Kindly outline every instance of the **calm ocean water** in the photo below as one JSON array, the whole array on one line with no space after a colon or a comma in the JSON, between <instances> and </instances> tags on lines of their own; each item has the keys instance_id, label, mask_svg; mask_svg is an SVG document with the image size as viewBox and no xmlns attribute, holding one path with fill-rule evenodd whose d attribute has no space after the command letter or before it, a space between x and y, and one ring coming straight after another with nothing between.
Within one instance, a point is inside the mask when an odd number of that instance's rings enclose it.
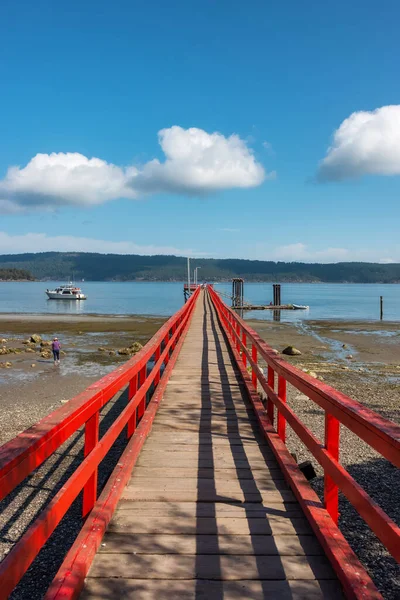
<instances>
[{"instance_id":1,"label":"calm ocean water","mask_svg":"<svg viewBox=\"0 0 400 600\"><path fill-rule=\"evenodd\" d=\"M67 314L86 314L90 313L117 314L171 315L183 304L183 283L129 282L119 283L105 282L87 282L80 284L88 299L84 301L53 301L46 299L45 288L52 288L62 282L2 282L0 286L0 312L20 313ZM373 320L379 319L379 296L384 296L384 320L400 321L400 285L367 284L282 284L282 302L309 305L310 309L306 311L281 311L281 321L289 321L307 319L350 319ZM245 300L255 304L268 304L272 298L272 283L245 283ZM273 319L272 311L254 311L245 313L246 318ZM231 294L231 283L215 285L215 289L226 294Z\"/></svg>"}]
</instances>

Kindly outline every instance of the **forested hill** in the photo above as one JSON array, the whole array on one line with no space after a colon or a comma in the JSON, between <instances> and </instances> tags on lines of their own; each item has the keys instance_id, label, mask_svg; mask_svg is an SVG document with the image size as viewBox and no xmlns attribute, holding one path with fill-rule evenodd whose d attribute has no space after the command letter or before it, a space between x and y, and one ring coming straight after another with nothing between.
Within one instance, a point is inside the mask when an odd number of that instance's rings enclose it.
<instances>
[{"instance_id":1,"label":"forested hill","mask_svg":"<svg viewBox=\"0 0 400 600\"><path fill-rule=\"evenodd\" d=\"M0 269L22 269L28 271L35 278L45 280L66 280L72 277L76 280L103 281L127 281L131 280L164 281L183 281L186 277L186 258L173 256L160 256L124 255L89 253L67 253L49 252L45 253L12 255L0 255ZM400 283L400 264L350 263L320 264L293 263L234 259L192 259L192 267L202 267L198 272L199 281L225 281L235 277L242 277L247 281L305 282L396 283Z\"/></svg>"},{"instance_id":2,"label":"forested hill","mask_svg":"<svg viewBox=\"0 0 400 600\"><path fill-rule=\"evenodd\" d=\"M11 267L12 268L0 268L0 281L9 281L34 280L34 278L30 272L24 269L19 269Z\"/></svg>"}]
</instances>

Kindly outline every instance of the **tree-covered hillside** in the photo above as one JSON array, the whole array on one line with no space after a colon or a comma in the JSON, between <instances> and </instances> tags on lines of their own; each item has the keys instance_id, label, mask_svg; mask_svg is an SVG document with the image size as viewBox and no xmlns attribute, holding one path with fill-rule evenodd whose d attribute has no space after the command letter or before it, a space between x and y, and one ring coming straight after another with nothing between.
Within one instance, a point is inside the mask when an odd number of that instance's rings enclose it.
<instances>
[{"instance_id":1,"label":"tree-covered hillside","mask_svg":"<svg viewBox=\"0 0 400 600\"><path fill-rule=\"evenodd\" d=\"M31 280L35 279L32 274L28 271L24 269L19 269L11 267L11 268L0 268L0 281L12 281Z\"/></svg>"},{"instance_id":2,"label":"tree-covered hillside","mask_svg":"<svg viewBox=\"0 0 400 600\"><path fill-rule=\"evenodd\" d=\"M11 255L0 255L0 269L24 269L35 278L45 280L66 280L71 278L98 281L128 281L132 280L163 281L182 281L186 279L186 258L182 257L160 255L156 256L102 254L94 253L67 253L50 252L46 253ZM292 263L235 259L192 259L192 267L201 267L198 273L201 280L210 281L220 281L229 280L233 277L242 277L247 281L314 282L387 283L400 283L400 264L352 263L318 264Z\"/></svg>"}]
</instances>

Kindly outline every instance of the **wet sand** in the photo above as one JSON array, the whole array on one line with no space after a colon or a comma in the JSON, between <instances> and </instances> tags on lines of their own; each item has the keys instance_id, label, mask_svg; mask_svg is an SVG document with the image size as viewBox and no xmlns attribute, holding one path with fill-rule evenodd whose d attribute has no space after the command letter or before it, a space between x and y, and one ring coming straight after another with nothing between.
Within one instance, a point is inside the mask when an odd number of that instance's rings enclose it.
<instances>
[{"instance_id":1,"label":"wet sand","mask_svg":"<svg viewBox=\"0 0 400 600\"><path fill-rule=\"evenodd\" d=\"M145 317L141 316L129 317L91 316L77 317L50 315L0 315L0 339L7 339L6 343L0 343L0 347L17 348L23 350L18 354L0 355L0 363L10 362L12 366L8 368L0 368L0 445L7 441L39 420L82 391L88 386L130 358L129 356L109 355L110 351L125 347L137 341L144 345L162 325L166 319L162 317ZM63 352L60 365L55 367L52 358L48 359L41 357L39 351L27 352L26 345L21 343L33 334L38 334L45 340L51 340L55 335L59 338ZM99 347L105 348L105 351L98 351Z\"/></svg>"},{"instance_id":2,"label":"wet sand","mask_svg":"<svg viewBox=\"0 0 400 600\"><path fill-rule=\"evenodd\" d=\"M249 323L263 338L271 346L281 352L287 345L293 345L301 351L301 357L283 357L302 369L317 370L320 376L343 391L350 376L359 380L359 389L355 394L362 398L363 386L372 381L387 385L390 391L398 394L397 386L400 382L400 324L386 322L335 321L307 321L297 324L258 321L254 320Z\"/></svg>"},{"instance_id":3,"label":"wet sand","mask_svg":"<svg viewBox=\"0 0 400 600\"><path fill-rule=\"evenodd\" d=\"M0 316L0 332L7 333L34 333L33 328L38 333L68 332L77 333L80 331L85 332L131 332L142 331L147 332L149 328L157 327L157 329L166 321L166 317L151 317L144 315L121 316L119 315L55 315L2 313Z\"/></svg>"},{"instance_id":4,"label":"wet sand","mask_svg":"<svg viewBox=\"0 0 400 600\"><path fill-rule=\"evenodd\" d=\"M6 347L23 348L23 353L0 356L0 362L11 361L12 367L8 369L0 368L0 444L13 437L126 360L125 356L109 355L108 351L126 346L135 341L146 343L165 321L164 317L92 315L41 315L1 314L0 319L0 339L7 339ZM318 377L391 419L400 420L400 323L344 321L306 321L299 324L253 320L248 322L272 347L280 351L290 344L302 351L301 357L284 357L300 368L315 373ZM51 359L44 359L37 353L27 353L22 341L35 333L48 340L57 335L65 352L59 367L55 368ZM106 352L99 352L98 347L106 347Z\"/></svg>"}]
</instances>

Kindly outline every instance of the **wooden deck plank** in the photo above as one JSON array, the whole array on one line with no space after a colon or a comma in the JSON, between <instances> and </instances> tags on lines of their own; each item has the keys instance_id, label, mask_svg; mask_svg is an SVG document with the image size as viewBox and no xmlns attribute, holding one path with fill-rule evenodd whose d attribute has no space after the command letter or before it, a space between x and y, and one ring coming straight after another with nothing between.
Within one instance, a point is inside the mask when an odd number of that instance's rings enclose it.
<instances>
[{"instance_id":1,"label":"wooden deck plank","mask_svg":"<svg viewBox=\"0 0 400 600\"><path fill-rule=\"evenodd\" d=\"M182 501L187 502L209 502L216 503L221 502L238 503L253 502L251 503L269 502L273 502L277 503L295 501L293 493L289 491L265 491L254 493L246 492L245 494L242 490L232 491L227 494L220 494L213 490L181 490L161 491L136 489L137 488L126 488L121 497L123 499L132 500L174 502Z\"/></svg>"},{"instance_id":2,"label":"wooden deck plank","mask_svg":"<svg viewBox=\"0 0 400 600\"><path fill-rule=\"evenodd\" d=\"M112 532L129 533L155 533L211 535L218 533L218 535L251 535L255 536L262 535L311 535L311 529L305 517L283 517L279 515L269 515L262 518L247 517L247 519L231 517L197 517L197 516L182 518L160 516L145 520L140 516L125 511L122 513L116 512L108 530Z\"/></svg>"},{"instance_id":3,"label":"wooden deck plank","mask_svg":"<svg viewBox=\"0 0 400 600\"><path fill-rule=\"evenodd\" d=\"M143 477L150 477L159 478L163 477L172 478L178 478L217 479L222 480L247 479L257 481L262 481L267 479L282 480L285 478L279 469L278 465L274 465L274 469L270 470L265 467L261 471L261 473L256 470L254 471L250 468L201 468L194 466L190 468L186 467L178 467L175 463L173 468L157 467L145 467L137 466L135 469L134 478Z\"/></svg>"},{"instance_id":4,"label":"wooden deck plank","mask_svg":"<svg viewBox=\"0 0 400 600\"><path fill-rule=\"evenodd\" d=\"M186 554L190 555L203 554L262 555L268 556L273 555L286 555L290 556L309 555L323 555L323 550L315 538L310 535L261 535L257 536L245 535L212 535L182 534L178 535L158 534L142 534L138 533L132 534L126 533L108 532L104 538L104 542L99 551L103 553L158 554Z\"/></svg>"},{"instance_id":5,"label":"wooden deck plank","mask_svg":"<svg viewBox=\"0 0 400 600\"><path fill-rule=\"evenodd\" d=\"M231 600L242 600L246 599L257 600L273 599L286 600L339 600L343 598L339 584L332 580L321 581L311 580L262 581L258 580L224 581L196 580L175 580L115 578L97 578L89 580L82 596L82 600L113 600L121 598L131 600L156 600L167 598L171 600Z\"/></svg>"},{"instance_id":6,"label":"wooden deck plank","mask_svg":"<svg viewBox=\"0 0 400 600\"><path fill-rule=\"evenodd\" d=\"M342 597L339 584L299 505L287 485L269 446L259 430L237 368L233 362L215 314L206 297L201 295L195 310L192 322L149 436L144 445L129 483L126 487L87 579L83 599L130 598L147 600L166 597L170 600L268 598L323 600Z\"/></svg>"},{"instance_id":7,"label":"wooden deck plank","mask_svg":"<svg viewBox=\"0 0 400 600\"><path fill-rule=\"evenodd\" d=\"M90 572L90 578L103 577L105 573L112 573L113 577L122 577L152 579L175 579L240 580L244 579L267 580L282 580L289 579L293 580L334 579L334 575L331 567L325 556L289 556L219 555L217 560L215 555L162 555L154 554L142 555L103 553L98 554Z\"/></svg>"},{"instance_id":8,"label":"wooden deck plank","mask_svg":"<svg viewBox=\"0 0 400 600\"><path fill-rule=\"evenodd\" d=\"M172 516L178 519L191 516L204 517L230 516L235 518L262 517L269 515L280 515L284 517L291 515L304 516L302 511L297 502L289 502L239 503L235 504L225 503L175 502L158 502L154 501L144 502L128 500L121 500L118 506L117 513L121 511L129 511L135 514L148 517L161 516Z\"/></svg>"}]
</instances>

